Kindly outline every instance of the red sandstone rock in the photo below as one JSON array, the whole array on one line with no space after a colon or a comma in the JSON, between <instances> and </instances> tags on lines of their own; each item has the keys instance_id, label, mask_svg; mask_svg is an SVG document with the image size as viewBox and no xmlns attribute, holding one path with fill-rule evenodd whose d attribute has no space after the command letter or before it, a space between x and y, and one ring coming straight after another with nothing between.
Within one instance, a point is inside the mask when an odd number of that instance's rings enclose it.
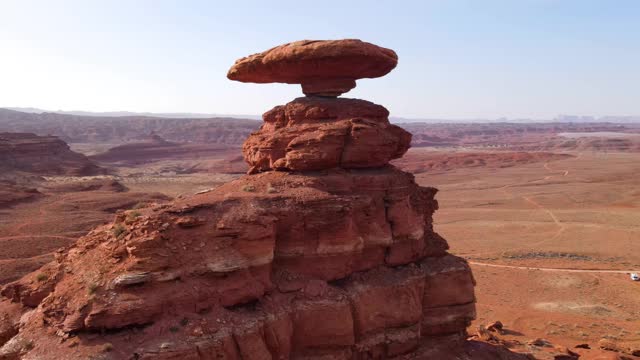
<instances>
[{"instance_id":1,"label":"red sandstone rock","mask_svg":"<svg viewBox=\"0 0 640 360\"><path fill-rule=\"evenodd\" d=\"M336 167L351 168L378 167L385 165L391 160L402 156L409 148L411 135L399 127L389 123L387 110L383 107L363 100L348 99L299 98L283 106L279 106L264 114L264 124L259 131L252 133L243 146L243 152L252 172L259 171L267 171L272 169L302 171L327 169Z\"/></svg>"},{"instance_id":2,"label":"red sandstone rock","mask_svg":"<svg viewBox=\"0 0 640 360\"><path fill-rule=\"evenodd\" d=\"M20 308L17 304L6 301L0 301L0 345L5 343L18 333L18 325L21 312Z\"/></svg>"},{"instance_id":3,"label":"red sandstone rock","mask_svg":"<svg viewBox=\"0 0 640 360\"><path fill-rule=\"evenodd\" d=\"M412 351L418 346L422 327L431 331L462 332L471 313L457 310L461 302L472 301L464 309L473 309L473 295L433 297L438 314L433 314L427 299L434 296L425 287L427 283L443 283L454 274L470 283L472 279L463 260L445 256L445 248L431 249L435 257L424 258L426 244L407 254L403 263L389 262L385 250L406 242L427 241L434 236L430 218L437 205L434 190L417 186L410 175L389 167L379 169L333 170L321 175L302 175L274 172L245 177L212 191L166 205L137 210L143 214L132 220L125 212L116 217L115 224L94 230L49 267L48 277L56 286L26 278L6 286L6 293L15 301L40 308L20 334L29 341L44 321L55 331L89 336L93 331L111 330L115 335L109 341L126 353L140 352L160 358L189 358L202 349L233 358L264 358L268 354L341 357L361 353L393 356ZM235 324L232 338L219 342L202 342L213 329L201 323L186 326L183 331L203 335L179 346L153 349L126 341L129 326L146 325L151 333L176 326L184 317L198 319L219 329ZM172 333L152 337L156 343L172 343ZM254 310L242 304L257 300L262 305ZM420 266L396 267L425 258ZM57 356L63 356L73 349L61 346ZM41 293L46 297L41 302L30 295ZM342 279L340 284L329 285L324 281ZM38 346L29 353L44 355ZM464 284L460 291L473 291ZM280 189L278 193L268 192L268 188ZM240 312L224 307L245 309ZM111 230L121 227L117 234Z\"/></svg>"},{"instance_id":4,"label":"red sandstone rock","mask_svg":"<svg viewBox=\"0 0 640 360\"><path fill-rule=\"evenodd\" d=\"M244 82L263 83L270 83L274 82L294 84L302 84L305 95L337 96L355 87L355 80L362 78L374 78L384 76L396 66L398 59L394 51L354 39L343 40L320 40L314 41L304 40L278 46L261 53L256 54L237 60L226 76L230 79Z\"/></svg>"}]
</instances>

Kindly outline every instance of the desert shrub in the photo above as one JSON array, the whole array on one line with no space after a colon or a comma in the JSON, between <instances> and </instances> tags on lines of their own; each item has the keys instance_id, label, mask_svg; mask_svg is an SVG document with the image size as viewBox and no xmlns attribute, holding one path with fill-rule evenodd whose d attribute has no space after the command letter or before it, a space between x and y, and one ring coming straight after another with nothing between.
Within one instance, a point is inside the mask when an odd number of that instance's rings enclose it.
<instances>
[{"instance_id":1,"label":"desert shrub","mask_svg":"<svg viewBox=\"0 0 640 360\"><path fill-rule=\"evenodd\" d=\"M137 211L133 211L128 213L127 218L130 221L132 221L141 216L141 213Z\"/></svg>"},{"instance_id":2,"label":"desert shrub","mask_svg":"<svg viewBox=\"0 0 640 360\"><path fill-rule=\"evenodd\" d=\"M266 191L268 193L277 193L278 191L275 187L274 188L270 182L267 186Z\"/></svg>"},{"instance_id":3,"label":"desert shrub","mask_svg":"<svg viewBox=\"0 0 640 360\"><path fill-rule=\"evenodd\" d=\"M241 189L246 192L255 192L256 190L255 186L251 185L244 185Z\"/></svg>"},{"instance_id":4,"label":"desert shrub","mask_svg":"<svg viewBox=\"0 0 640 360\"><path fill-rule=\"evenodd\" d=\"M121 224L117 224L111 230L113 235L117 238L119 238L126 233L126 228Z\"/></svg>"},{"instance_id":5,"label":"desert shrub","mask_svg":"<svg viewBox=\"0 0 640 360\"><path fill-rule=\"evenodd\" d=\"M46 281L48 279L47 275L43 274L44 273L39 273L36 277L37 281L42 282Z\"/></svg>"},{"instance_id":6,"label":"desert shrub","mask_svg":"<svg viewBox=\"0 0 640 360\"><path fill-rule=\"evenodd\" d=\"M105 343L103 346L103 352L109 352L113 350L113 345L110 343Z\"/></svg>"}]
</instances>

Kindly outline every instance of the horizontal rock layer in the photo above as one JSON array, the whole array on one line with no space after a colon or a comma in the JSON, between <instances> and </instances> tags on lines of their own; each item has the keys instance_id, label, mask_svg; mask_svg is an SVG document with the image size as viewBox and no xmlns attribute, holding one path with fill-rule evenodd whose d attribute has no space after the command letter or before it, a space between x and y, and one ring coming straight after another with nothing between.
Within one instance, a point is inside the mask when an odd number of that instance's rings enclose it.
<instances>
[{"instance_id":1,"label":"horizontal rock layer","mask_svg":"<svg viewBox=\"0 0 640 360\"><path fill-rule=\"evenodd\" d=\"M385 165L391 160L401 157L409 148L411 140L411 134L388 121L388 111L383 107L364 100L350 99L332 99L311 97L297 99L285 105L276 107L263 115L264 123L260 130L251 134L242 147L246 162L251 166L251 172L276 170L310 171L340 167L347 168L379 167Z\"/></svg>"},{"instance_id":2,"label":"horizontal rock layer","mask_svg":"<svg viewBox=\"0 0 640 360\"><path fill-rule=\"evenodd\" d=\"M0 133L0 171L3 175L15 172L31 173L39 176L48 175L83 176L106 174L106 170L99 167L82 154L72 151L64 141L54 136L40 136L30 133Z\"/></svg>"},{"instance_id":3,"label":"horizontal rock layer","mask_svg":"<svg viewBox=\"0 0 640 360\"><path fill-rule=\"evenodd\" d=\"M425 337L451 335L464 339L464 330L475 316L473 293L462 292L454 298L447 299L448 305L432 307L430 299L444 299L437 289L428 288L425 283L456 274L462 281L462 286L473 287L473 278L464 260L448 255L440 257L427 258L419 262L393 268L384 266L351 275L334 284L318 281L308 281L302 289L288 292L272 291L256 304L231 307L213 307L207 310L194 308L178 303L162 306L170 311L157 309L157 303L146 302L146 306L118 303L118 310L108 315L118 321L149 315L154 321L147 323L143 336L127 327L104 336L102 340L116 346L119 359L137 354L142 359L313 359L325 357L332 359L393 358L416 350ZM28 334L36 322L48 321L46 314L35 313L21 333L10 345L29 342ZM48 342L60 342L55 336L39 340L39 345L29 353L40 359L54 358L46 347ZM58 358L75 358L74 349L61 345L54 352ZM91 342L91 333L74 332L79 340ZM125 340L133 336L144 341L130 343ZM77 317L71 317L70 324L77 322Z\"/></svg>"},{"instance_id":4,"label":"horizontal rock layer","mask_svg":"<svg viewBox=\"0 0 640 360\"><path fill-rule=\"evenodd\" d=\"M46 268L5 287L2 295L31 308L37 306L37 311L18 336L28 342L43 322L65 339L70 335L89 342L93 331L110 331L99 340L111 342L123 354L165 358L185 358L223 353L231 359L349 357L358 355L394 357L417 348L420 337L463 333L474 313L473 279L465 261L446 254L447 243L433 231L431 217L436 208L435 189L416 186L412 176L389 166L377 169L333 170L315 175L273 172L244 177L210 192L164 206L138 210L139 216L121 213L115 223L93 231ZM75 349L62 346L56 356L71 356ZM48 358L40 346L29 353ZM44 339L39 335L38 342L57 341L55 336ZM144 325L143 335L134 329ZM132 337L139 340L133 343L125 340Z\"/></svg>"}]
</instances>

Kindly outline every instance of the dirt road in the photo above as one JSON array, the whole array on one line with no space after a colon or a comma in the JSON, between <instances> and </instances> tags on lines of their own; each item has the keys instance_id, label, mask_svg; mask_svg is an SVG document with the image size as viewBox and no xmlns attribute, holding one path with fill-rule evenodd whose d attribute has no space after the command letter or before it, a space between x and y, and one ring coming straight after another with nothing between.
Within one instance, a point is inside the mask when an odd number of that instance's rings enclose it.
<instances>
[{"instance_id":1,"label":"dirt road","mask_svg":"<svg viewBox=\"0 0 640 360\"><path fill-rule=\"evenodd\" d=\"M636 272L640 272L640 269L636 270L609 270L587 269L556 268L543 268L537 267L519 266L503 265L487 263L471 261L469 261L469 264L473 265L491 267L512 269L525 270L534 270L554 272L560 272L583 273L612 273L627 274Z\"/></svg>"}]
</instances>

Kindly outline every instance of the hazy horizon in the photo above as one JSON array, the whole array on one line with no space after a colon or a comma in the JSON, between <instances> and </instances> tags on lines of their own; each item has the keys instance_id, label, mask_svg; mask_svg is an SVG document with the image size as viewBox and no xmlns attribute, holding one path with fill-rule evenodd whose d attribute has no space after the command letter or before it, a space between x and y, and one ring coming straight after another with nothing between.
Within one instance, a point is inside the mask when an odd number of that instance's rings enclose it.
<instances>
[{"instance_id":1,"label":"hazy horizon","mask_svg":"<svg viewBox=\"0 0 640 360\"><path fill-rule=\"evenodd\" d=\"M393 116L393 113L389 119L392 123L413 123L428 122L435 123L439 122L446 123L493 123L506 122L520 123L571 122L581 123L588 122L634 123L640 123L640 116L633 115L615 116L610 116L606 115L601 117L561 114L552 118L542 119L518 118L412 118ZM101 117L114 117L141 116L165 118L233 118L240 119L261 120L263 115L257 114L231 114L209 113L190 113L174 112L166 113L144 112L116 111L96 112L80 110L57 110L33 108L9 107L0 106L0 110L5 109L27 113L33 113L37 114L48 113L55 113L67 115L71 115Z\"/></svg>"},{"instance_id":2,"label":"hazy horizon","mask_svg":"<svg viewBox=\"0 0 640 360\"><path fill-rule=\"evenodd\" d=\"M296 39L358 38L394 49L399 55L399 66L384 78L358 81L358 87L343 96L367 99L386 106L394 117L413 119L552 119L561 114L581 116L640 116L640 71L640 3L628 0L616 2L615 6L601 1L553 0L493 1L401 1L390 7L363 1L308 3L288 1L266 4L262 2L221 2L187 1L91 2L67 0L58 2L9 0L1 3L0 39L5 53L0 58L0 106L51 109L78 109L66 111L232 114L259 114L302 95L299 86L279 84L244 84L226 80L226 72L236 59Z\"/></svg>"}]
</instances>

